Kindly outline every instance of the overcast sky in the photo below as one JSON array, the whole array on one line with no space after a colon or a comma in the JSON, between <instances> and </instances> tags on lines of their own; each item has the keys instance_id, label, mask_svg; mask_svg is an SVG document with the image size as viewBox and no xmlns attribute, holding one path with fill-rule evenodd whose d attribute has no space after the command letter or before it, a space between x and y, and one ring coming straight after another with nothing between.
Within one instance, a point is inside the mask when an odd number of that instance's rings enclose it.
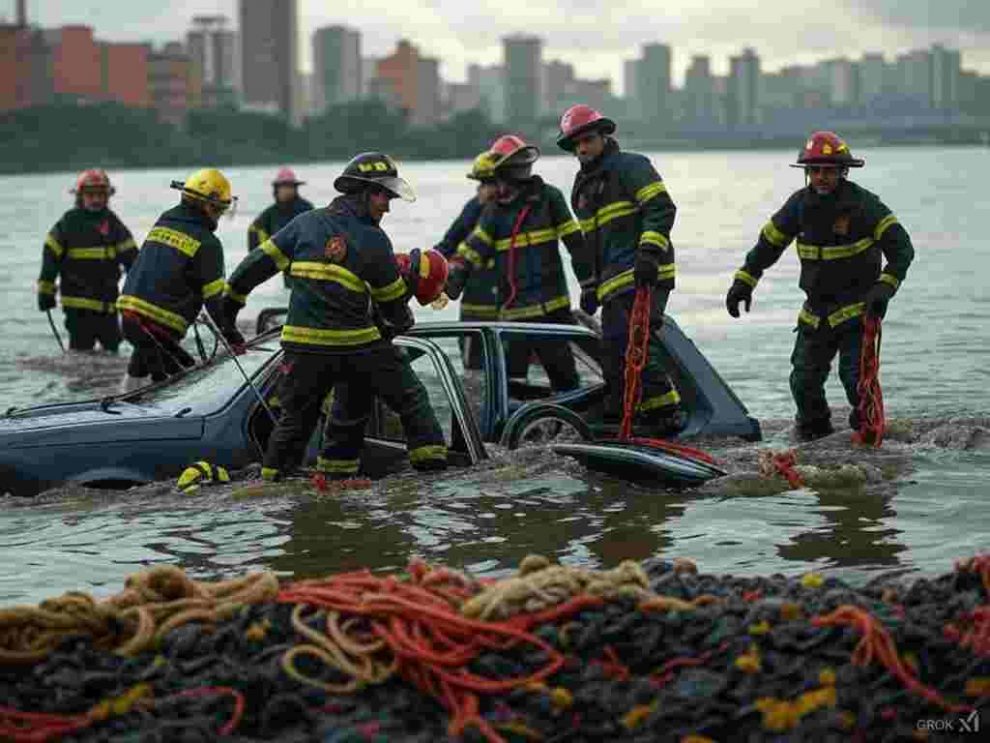
<instances>
[{"instance_id":1,"label":"overcast sky","mask_svg":"<svg viewBox=\"0 0 990 743\"><path fill-rule=\"evenodd\" d=\"M786 64L808 62L832 56L858 56L865 51L880 51L891 57L901 51L940 43L962 50L964 67L990 74L990 0L790 0L560 0L556 3L534 0L298 0L301 66L305 71L311 68L311 33L322 25L345 24L361 29L363 56L386 55L401 36L411 39L426 54L441 58L443 78L453 81L463 80L468 62L495 63L501 61L501 35L523 31L544 37L544 57L573 63L579 76L612 78L617 92L622 90L622 60L636 58L640 44L660 41L673 47L675 80L679 83L692 54L711 54L715 72L725 73L730 56L749 44L759 52L765 69L774 70ZM220 12L236 20L238 0L28 0L30 22L47 26L82 22L96 27L98 36L105 39L161 41L182 38L193 15ZM14 16L15 0L0 0L0 15Z\"/></svg>"}]
</instances>

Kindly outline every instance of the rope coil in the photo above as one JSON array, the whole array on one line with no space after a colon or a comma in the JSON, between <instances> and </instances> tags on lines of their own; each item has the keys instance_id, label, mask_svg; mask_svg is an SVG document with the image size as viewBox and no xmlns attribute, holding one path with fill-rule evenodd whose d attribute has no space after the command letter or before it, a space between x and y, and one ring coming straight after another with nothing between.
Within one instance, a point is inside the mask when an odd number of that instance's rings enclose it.
<instances>
[{"instance_id":1,"label":"rope coil","mask_svg":"<svg viewBox=\"0 0 990 743\"><path fill-rule=\"evenodd\" d=\"M859 430L853 433L852 439L854 443L880 448L885 432L885 415L882 391L879 380L881 338L882 340L881 320L877 317L865 317L864 322L864 331L860 352L860 375L857 383Z\"/></svg>"}]
</instances>

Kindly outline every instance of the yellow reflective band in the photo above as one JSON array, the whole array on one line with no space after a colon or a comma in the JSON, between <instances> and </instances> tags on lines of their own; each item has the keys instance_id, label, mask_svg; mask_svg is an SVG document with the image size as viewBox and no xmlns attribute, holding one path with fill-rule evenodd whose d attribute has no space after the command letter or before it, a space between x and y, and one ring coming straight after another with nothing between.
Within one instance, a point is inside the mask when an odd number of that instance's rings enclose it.
<instances>
[{"instance_id":1,"label":"yellow reflective band","mask_svg":"<svg viewBox=\"0 0 990 743\"><path fill-rule=\"evenodd\" d=\"M66 252L66 257L70 259L79 260L100 260L113 258L117 255L115 246L100 246L98 247L77 247L69 248Z\"/></svg>"},{"instance_id":2,"label":"yellow reflective band","mask_svg":"<svg viewBox=\"0 0 990 743\"><path fill-rule=\"evenodd\" d=\"M50 232L46 237L45 242L45 246L51 250L57 258L61 258L65 251L60 244Z\"/></svg>"},{"instance_id":3,"label":"yellow reflective band","mask_svg":"<svg viewBox=\"0 0 990 743\"><path fill-rule=\"evenodd\" d=\"M419 262L419 270L418 272L420 277L425 278L429 277L430 273L430 265L429 261L426 256L421 254Z\"/></svg>"},{"instance_id":4,"label":"yellow reflective band","mask_svg":"<svg viewBox=\"0 0 990 743\"><path fill-rule=\"evenodd\" d=\"M291 262L289 275L293 277L332 282L336 283L351 291L363 294L367 292L367 288L365 284L357 275L340 265L310 261ZM273 245L271 240L264 245Z\"/></svg>"},{"instance_id":5,"label":"yellow reflective band","mask_svg":"<svg viewBox=\"0 0 990 743\"><path fill-rule=\"evenodd\" d=\"M572 219L556 226L556 233L558 238L562 238L575 232L580 231L580 226L576 220Z\"/></svg>"},{"instance_id":6,"label":"yellow reflective band","mask_svg":"<svg viewBox=\"0 0 990 743\"><path fill-rule=\"evenodd\" d=\"M638 190L635 195L635 199L640 205L667 191L665 184L660 181L656 181L645 186Z\"/></svg>"},{"instance_id":7,"label":"yellow reflective band","mask_svg":"<svg viewBox=\"0 0 990 743\"><path fill-rule=\"evenodd\" d=\"M852 244L829 246L819 246L806 244L799 241L796 246L800 258L808 260L833 260L851 257L863 252L872 247L876 243L872 237L866 237Z\"/></svg>"},{"instance_id":8,"label":"yellow reflective band","mask_svg":"<svg viewBox=\"0 0 990 743\"><path fill-rule=\"evenodd\" d=\"M607 205L598 210L594 216L580 221L582 231L588 232L604 225L616 219L633 214L638 213L638 208L633 202L627 201L617 201Z\"/></svg>"},{"instance_id":9,"label":"yellow reflective band","mask_svg":"<svg viewBox=\"0 0 990 743\"><path fill-rule=\"evenodd\" d=\"M469 246L465 241L459 244L456 252L460 256L464 258L475 266L480 267L483 262L481 255Z\"/></svg>"},{"instance_id":10,"label":"yellow reflective band","mask_svg":"<svg viewBox=\"0 0 990 743\"><path fill-rule=\"evenodd\" d=\"M281 341L286 342L320 346L354 346L369 343L381 338L378 328L373 326L365 328L351 329L327 329L285 325L282 330Z\"/></svg>"},{"instance_id":11,"label":"yellow reflective band","mask_svg":"<svg viewBox=\"0 0 990 743\"><path fill-rule=\"evenodd\" d=\"M316 464L316 470L320 472L331 474L352 474L357 473L359 466L359 459L330 459L318 456Z\"/></svg>"},{"instance_id":12,"label":"yellow reflective band","mask_svg":"<svg viewBox=\"0 0 990 743\"><path fill-rule=\"evenodd\" d=\"M199 241L184 233L176 230L164 227L154 227L146 238L146 242L156 242L175 249L191 258L194 257L201 244Z\"/></svg>"},{"instance_id":13,"label":"yellow reflective band","mask_svg":"<svg viewBox=\"0 0 990 743\"><path fill-rule=\"evenodd\" d=\"M223 292L225 284L225 279L221 277L202 286L202 295L205 300Z\"/></svg>"},{"instance_id":14,"label":"yellow reflective band","mask_svg":"<svg viewBox=\"0 0 990 743\"><path fill-rule=\"evenodd\" d=\"M258 236L259 244L264 242L270 239L270 235L262 228L253 223L249 228L249 231L254 231Z\"/></svg>"},{"instance_id":15,"label":"yellow reflective band","mask_svg":"<svg viewBox=\"0 0 990 743\"><path fill-rule=\"evenodd\" d=\"M224 286L224 294L234 301L242 305L246 304L247 295L237 293L229 283Z\"/></svg>"},{"instance_id":16,"label":"yellow reflective band","mask_svg":"<svg viewBox=\"0 0 990 743\"><path fill-rule=\"evenodd\" d=\"M530 319L543 316L557 310L570 307L570 297L565 295L537 304L521 306L499 311L499 317L504 320L513 320Z\"/></svg>"},{"instance_id":17,"label":"yellow reflective band","mask_svg":"<svg viewBox=\"0 0 990 743\"><path fill-rule=\"evenodd\" d=\"M492 246L494 243L493 239L480 225L475 227L470 236L476 237L488 246Z\"/></svg>"},{"instance_id":18,"label":"yellow reflective band","mask_svg":"<svg viewBox=\"0 0 990 743\"><path fill-rule=\"evenodd\" d=\"M655 245L664 250L668 250L670 246L667 238L661 233L654 231L644 231L640 237L639 243Z\"/></svg>"},{"instance_id":19,"label":"yellow reflective band","mask_svg":"<svg viewBox=\"0 0 990 743\"><path fill-rule=\"evenodd\" d=\"M290 262L289 258L275 245L273 241L269 238L260 244L259 249L272 259L279 271L283 271L289 266Z\"/></svg>"},{"instance_id":20,"label":"yellow reflective band","mask_svg":"<svg viewBox=\"0 0 990 743\"><path fill-rule=\"evenodd\" d=\"M892 214L889 214L879 221L874 231L874 239L879 241L886 230L898 222L897 218Z\"/></svg>"},{"instance_id":21,"label":"yellow reflective band","mask_svg":"<svg viewBox=\"0 0 990 743\"><path fill-rule=\"evenodd\" d=\"M136 242L131 238L129 238L124 241L120 243L115 246L118 253L122 253L132 249L136 249Z\"/></svg>"},{"instance_id":22,"label":"yellow reflective band","mask_svg":"<svg viewBox=\"0 0 990 743\"><path fill-rule=\"evenodd\" d=\"M878 280L883 283L889 284L891 286L895 289L899 288L900 280L895 276L891 274L885 272L881 273Z\"/></svg>"},{"instance_id":23,"label":"yellow reflective band","mask_svg":"<svg viewBox=\"0 0 990 743\"><path fill-rule=\"evenodd\" d=\"M427 445L408 450L410 462L414 464L431 460L446 460L448 451L446 445Z\"/></svg>"},{"instance_id":24,"label":"yellow reflective band","mask_svg":"<svg viewBox=\"0 0 990 743\"><path fill-rule=\"evenodd\" d=\"M279 479L280 475L280 471L276 468L266 467L262 467L261 472L261 477L264 481L268 481L270 482Z\"/></svg>"},{"instance_id":25,"label":"yellow reflective band","mask_svg":"<svg viewBox=\"0 0 990 743\"><path fill-rule=\"evenodd\" d=\"M160 307L140 298L130 295L122 295L117 301L117 309L131 311L155 321L163 325L184 333L188 326L188 322L182 316Z\"/></svg>"},{"instance_id":26,"label":"yellow reflective band","mask_svg":"<svg viewBox=\"0 0 990 743\"><path fill-rule=\"evenodd\" d=\"M116 311L113 303L105 302L89 298L65 296L61 296L61 304L63 308L83 309L106 313L113 313Z\"/></svg>"},{"instance_id":27,"label":"yellow reflective band","mask_svg":"<svg viewBox=\"0 0 990 743\"><path fill-rule=\"evenodd\" d=\"M672 263L658 266L657 271L657 280L671 279L676 276L676 265Z\"/></svg>"},{"instance_id":28,"label":"yellow reflective band","mask_svg":"<svg viewBox=\"0 0 990 743\"><path fill-rule=\"evenodd\" d=\"M757 287L758 280L746 271L741 269L735 273L733 278L741 281L752 287Z\"/></svg>"},{"instance_id":29,"label":"yellow reflective band","mask_svg":"<svg viewBox=\"0 0 990 743\"><path fill-rule=\"evenodd\" d=\"M400 277L386 286L381 288L370 287L372 298L378 302L384 302L393 301L404 296L406 289L406 285L403 279Z\"/></svg>"},{"instance_id":30,"label":"yellow reflective band","mask_svg":"<svg viewBox=\"0 0 990 743\"><path fill-rule=\"evenodd\" d=\"M668 393L646 399L637 407L640 412L646 412L660 408L676 405L680 402L681 398L676 389L671 389Z\"/></svg>"},{"instance_id":31,"label":"yellow reflective band","mask_svg":"<svg viewBox=\"0 0 990 743\"><path fill-rule=\"evenodd\" d=\"M557 240L557 231L553 228L547 228L545 229L536 230L525 232L521 232L516 235L515 244L516 248L537 245ZM496 241L495 246L497 251L508 251L512 243L512 238L507 238Z\"/></svg>"},{"instance_id":32,"label":"yellow reflective band","mask_svg":"<svg viewBox=\"0 0 990 743\"><path fill-rule=\"evenodd\" d=\"M806 324L816 329L820 326L820 319L815 315L803 307L798 314L798 322Z\"/></svg>"},{"instance_id":33,"label":"yellow reflective band","mask_svg":"<svg viewBox=\"0 0 990 743\"><path fill-rule=\"evenodd\" d=\"M632 268L615 276L600 284L596 292L599 301L603 301L608 296L626 287L634 282L633 273Z\"/></svg>"},{"instance_id":34,"label":"yellow reflective band","mask_svg":"<svg viewBox=\"0 0 990 743\"><path fill-rule=\"evenodd\" d=\"M481 304L471 304L462 302L461 305L462 316L469 314L477 315L480 318L490 318L495 319L498 315L498 306L494 304L487 305Z\"/></svg>"},{"instance_id":35,"label":"yellow reflective band","mask_svg":"<svg viewBox=\"0 0 990 743\"><path fill-rule=\"evenodd\" d=\"M772 220L769 220L764 226L761 231L762 236L770 243L775 246L782 248L787 246L790 242L792 238L787 235L776 227Z\"/></svg>"},{"instance_id":36,"label":"yellow reflective band","mask_svg":"<svg viewBox=\"0 0 990 743\"><path fill-rule=\"evenodd\" d=\"M37 292L45 294L55 294L56 288L54 281L47 281L39 280L37 283Z\"/></svg>"},{"instance_id":37,"label":"yellow reflective band","mask_svg":"<svg viewBox=\"0 0 990 743\"><path fill-rule=\"evenodd\" d=\"M865 312L865 303L861 302L846 306L828 315L827 319L829 324L833 328L842 323L860 316Z\"/></svg>"},{"instance_id":38,"label":"yellow reflective band","mask_svg":"<svg viewBox=\"0 0 990 743\"><path fill-rule=\"evenodd\" d=\"M204 474L208 479L213 480L213 470L211 465L207 461L201 460L194 463L194 466L202 468Z\"/></svg>"}]
</instances>

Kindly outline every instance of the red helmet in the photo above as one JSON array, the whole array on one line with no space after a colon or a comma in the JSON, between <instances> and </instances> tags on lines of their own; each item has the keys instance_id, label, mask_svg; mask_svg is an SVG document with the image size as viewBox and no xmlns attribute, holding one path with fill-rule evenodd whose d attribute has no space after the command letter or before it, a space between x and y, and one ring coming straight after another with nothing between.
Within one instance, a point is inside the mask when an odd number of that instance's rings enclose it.
<instances>
[{"instance_id":1,"label":"red helmet","mask_svg":"<svg viewBox=\"0 0 990 743\"><path fill-rule=\"evenodd\" d=\"M70 193L80 193L84 190L102 190L106 192L108 196L115 192L105 171L101 169L87 169L78 175L75 186Z\"/></svg>"},{"instance_id":2,"label":"red helmet","mask_svg":"<svg viewBox=\"0 0 990 743\"><path fill-rule=\"evenodd\" d=\"M489 149L493 159L493 172L497 174L500 169L508 167L530 165L536 161L540 154L539 149L533 145L528 145L519 137L515 135L503 135L496 139Z\"/></svg>"},{"instance_id":3,"label":"red helmet","mask_svg":"<svg viewBox=\"0 0 990 743\"><path fill-rule=\"evenodd\" d=\"M803 168L809 165L829 166L838 168L861 167L865 164L862 159L853 158L847 144L836 134L830 131L815 131L809 138L804 147L799 153L797 161L790 166Z\"/></svg>"},{"instance_id":4,"label":"red helmet","mask_svg":"<svg viewBox=\"0 0 990 743\"><path fill-rule=\"evenodd\" d=\"M583 104L576 104L567 109L562 116L560 123L560 134L557 140L558 146L572 153L575 147L574 139L580 135L594 129L606 135L614 133L616 126L614 122L590 106Z\"/></svg>"},{"instance_id":5,"label":"red helmet","mask_svg":"<svg viewBox=\"0 0 990 743\"><path fill-rule=\"evenodd\" d=\"M449 272L448 262L441 253L432 249L424 251L415 248L410 254L400 254L395 257L400 274L410 288L420 305L426 306L439 298L444 289Z\"/></svg>"},{"instance_id":6,"label":"red helmet","mask_svg":"<svg viewBox=\"0 0 990 743\"><path fill-rule=\"evenodd\" d=\"M272 183L273 186L286 185L291 185L295 186L302 185L306 182L298 180L293 170L288 167L281 167L277 173Z\"/></svg>"}]
</instances>

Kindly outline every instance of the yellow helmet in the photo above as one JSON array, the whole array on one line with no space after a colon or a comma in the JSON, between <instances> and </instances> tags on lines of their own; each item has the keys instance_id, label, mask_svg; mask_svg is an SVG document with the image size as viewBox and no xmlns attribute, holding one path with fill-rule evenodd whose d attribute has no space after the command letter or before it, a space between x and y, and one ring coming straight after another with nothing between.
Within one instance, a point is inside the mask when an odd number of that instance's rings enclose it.
<instances>
[{"instance_id":1,"label":"yellow helmet","mask_svg":"<svg viewBox=\"0 0 990 743\"><path fill-rule=\"evenodd\" d=\"M467 175L468 178L480 181L494 179L494 166L497 158L487 151L484 151L474 159L471 170Z\"/></svg>"},{"instance_id":2,"label":"yellow helmet","mask_svg":"<svg viewBox=\"0 0 990 743\"><path fill-rule=\"evenodd\" d=\"M221 171L211 168L203 168L192 173L184 182L176 181L171 181L171 188L182 191L183 195L212 205L220 209L221 213L227 211L238 198L231 195L231 184Z\"/></svg>"}]
</instances>

